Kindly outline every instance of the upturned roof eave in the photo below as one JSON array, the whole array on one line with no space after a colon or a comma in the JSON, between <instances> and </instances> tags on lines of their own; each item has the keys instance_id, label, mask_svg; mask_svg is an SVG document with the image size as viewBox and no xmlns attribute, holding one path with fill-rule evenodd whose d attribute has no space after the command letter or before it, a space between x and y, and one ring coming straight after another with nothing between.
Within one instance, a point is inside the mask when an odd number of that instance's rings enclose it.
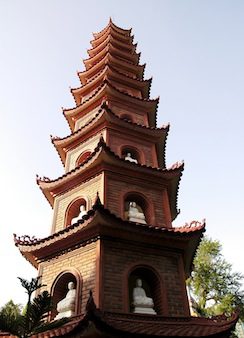
<instances>
[{"instance_id":1,"label":"upturned roof eave","mask_svg":"<svg viewBox=\"0 0 244 338\"><path fill-rule=\"evenodd\" d=\"M104 102L101 106L97 114L89 121L79 129L76 131L63 138L51 138L51 141L55 148L58 153L63 165L65 165L66 156L68 151L73 148L72 144L76 144L78 140L86 134L96 126L101 125L102 130L104 128L102 122L105 121L111 122L124 128L128 131L129 130L135 131L146 136L150 137L150 141L153 138L158 150L159 158L160 156L159 167L165 167L165 160L164 156L166 147L165 145L169 129L169 125L158 128L153 128L145 126L122 119L110 110Z\"/></svg>"},{"instance_id":2,"label":"upturned roof eave","mask_svg":"<svg viewBox=\"0 0 244 338\"><path fill-rule=\"evenodd\" d=\"M101 44L95 47L93 47L87 50L88 55L91 57L95 55L110 41L114 44L116 44L120 46L122 48L126 50L127 50L128 53L132 54L136 54L139 56L140 53L137 53L136 50L136 44L128 44L117 39L112 35L114 34L110 34Z\"/></svg>"},{"instance_id":3,"label":"upturned roof eave","mask_svg":"<svg viewBox=\"0 0 244 338\"><path fill-rule=\"evenodd\" d=\"M156 113L158 105L159 98L153 99L144 99L138 98L123 92L119 90L106 80L105 80L101 86L97 90L95 93L79 106L69 109L63 109L63 113L72 131L75 125L74 117L79 115L84 109L88 108L91 104L104 97L111 95L111 98L114 94L116 98L119 94L121 100L126 100L127 104L130 100L130 103L137 107L139 106L141 109L146 110L147 108L147 112L150 113L149 116L150 126L156 127ZM106 93L104 92L106 89Z\"/></svg>"},{"instance_id":4,"label":"upturned roof eave","mask_svg":"<svg viewBox=\"0 0 244 338\"><path fill-rule=\"evenodd\" d=\"M110 18L108 23L106 27L99 32L94 32L93 35L95 39L100 37L100 36L104 35L105 32L110 28L112 28L120 34L130 36L132 29L133 28L128 29L124 29L120 27L119 27L113 23L112 19Z\"/></svg>"},{"instance_id":5,"label":"upturned roof eave","mask_svg":"<svg viewBox=\"0 0 244 338\"><path fill-rule=\"evenodd\" d=\"M80 137L80 135L84 133L88 127L93 128L95 123L100 119L103 112L109 115L111 120L116 123L128 129L138 130L136 131L143 134L149 135L155 139L158 139L158 143L166 138L169 131L169 124L160 128L156 128L145 126L140 124L125 120L121 118L117 115L104 103L103 103L95 116L79 129L63 138L52 138L52 142L57 149L61 147L67 147L70 142Z\"/></svg>"},{"instance_id":6,"label":"upturned roof eave","mask_svg":"<svg viewBox=\"0 0 244 338\"><path fill-rule=\"evenodd\" d=\"M86 92L98 82L103 78L105 79L107 77L113 79L120 80L120 82L124 83L130 87L135 88L140 90L143 96L143 99L148 99L149 97L152 78L146 79L141 80L132 78L120 72L108 64L105 64L104 68L99 71L97 75L90 81L89 81L84 85L80 87L71 89L71 92L74 98L77 105L79 104L76 96L82 96L82 93Z\"/></svg>"},{"instance_id":7,"label":"upturned roof eave","mask_svg":"<svg viewBox=\"0 0 244 338\"><path fill-rule=\"evenodd\" d=\"M128 35L126 36L119 33L112 27L108 27L108 28L102 35L97 38L91 40L90 43L93 46L91 47L95 47L99 45L111 34L113 34L115 39L119 39L118 40L128 44L133 44L134 35Z\"/></svg>"},{"instance_id":8,"label":"upturned roof eave","mask_svg":"<svg viewBox=\"0 0 244 338\"><path fill-rule=\"evenodd\" d=\"M187 338L192 337L197 338L201 337L212 338L229 338L231 333L239 319L238 312L233 313L230 318L223 316L217 316L210 318L197 317L167 316L144 315L133 313L127 313L103 311L97 308L91 291L90 296L87 302L85 313L80 315L74 316L66 323L59 327L37 334L33 338L37 338L65 337L76 337L80 336L85 337L108 337L137 338L141 337L156 338L171 338L175 337L182 338Z\"/></svg>"},{"instance_id":9,"label":"upturned roof eave","mask_svg":"<svg viewBox=\"0 0 244 338\"><path fill-rule=\"evenodd\" d=\"M47 258L68 249L71 244L74 245L83 244L92 240L95 241L99 238L110 235L114 238L120 238L135 241L142 241L145 245L152 244L162 246L169 249L178 245L178 249L184 252L188 250L186 242L195 238L200 240L201 235L205 228L205 224L200 224L192 228L186 227L173 228L161 227L156 227L152 225L136 223L124 220L112 213L102 205L98 205L94 204L93 209L89 210L86 216L75 224L69 226L45 238L37 240L26 240L26 236L20 237L14 236L15 244L23 255L28 260L37 268L39 260ZM148 233L150 233L152 243L148 243ZM169 242L171 238L174 242Z\"/></svg>"},{"instance_id":10,"label":"upturned roof eave","mask_svg":"<svg viewBox=\"0 0 244 338\"><path fill-rule=\"evenodd\" d=\"M82 72L78 72L78 77L79 75L80 80L83 85L87 82L86 79L95 75L96 71L99 71L100 67L101 69L102 67L105 62L110 63L110 62L115 64L123 69L123 68L127 69L127 71L134 73L135 73L139 80L142 80L143 78L145 68L145 64L140 65L140 64L136 65L132 64L113 56L113 55L108 52L107 52L103 58L96 64L92 67Z\"/></svg>"},{"instance_id":11,"label":"upturned roof eave","mask_svg":"<svg viewBox=\"0 0 244 338\"><path fill-rule=\"evenodd\" d=\"M175 180L174 185L176 188L170 190L171 195L173 196L171 200L171 210L175 210L177 203L177 196L178 186L181 175L185 165L172 169L167 169L155 168L144 165L129 162L121 158L113 152L109 148L102 139L101 139L94 151L87 159L84 163L54 180L37 178L37 183L45 196L53 208L54 198L56 195L55 191L56 191L62 187L62 191L65 184L66 189L68 189L75 186L81 182L82 182L82 176L86 172L91 171L94 167L98 167L99 165L103 167L106 163L110 166L112 164L121 170L135 170L139 174L150 174L151 179L153 176L158 181L159 177L163 180ZM101 170L104 171L105 167Z\"/></svg>"},{"instance_id":12,"label":"upturned roof eave","mask_svg":"<svg viewBox=\"0 0 244 338\"><path fill-rule=\"evenodd\" d=\"M112 55L115 54L114 58L115 56L116 58L116 53L127 62L133 65L138 65L140 54L133 53L135 54L133 54L129 52L124 52L117 48L112 42L108 41L104 48L99 51L98 53L93 56L83 60L83 62L86 68L86 70L90 69L96 62L96 60L99 60L103 54L107 53L109 51ZM94 64L92 65L89 64Z\"/></svg>"}]
</instances>

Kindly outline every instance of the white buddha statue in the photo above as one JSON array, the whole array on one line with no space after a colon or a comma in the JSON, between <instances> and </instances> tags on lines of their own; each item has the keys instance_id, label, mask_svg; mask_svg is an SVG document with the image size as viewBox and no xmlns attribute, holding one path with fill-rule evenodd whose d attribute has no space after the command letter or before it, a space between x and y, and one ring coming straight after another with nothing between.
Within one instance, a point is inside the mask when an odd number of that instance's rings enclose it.
<instances>
[{"instance_id":1,"label":"white buddha statue","mask_svg":"<svg viewBox=\"0 0 244 338\"><path fill-rule=\"evenodd\" d=\"M153 309L154 305L152 298L146 296L145 290L142 287L142 281L141 279L137 279L136 282L136 286L133 290L133 299L134 313L151 314L156 314L155 310Z\"/></svg>"},{"instance_id":2,"label":"white buddha statue","mask_svg":"<svg viewBox=\"0 0 244 338\"><path fill-rule=\"evenodd\" d=\"M137 206L136 202L129 202L128 217L129 221L145 224L146 224L145 216L143 212L139 211L138 207Z\"/></svg>"},{"instance_id":3,"label":"white buddha statue","mask_svg":"<svg viewBox=\"0 0 244 338\"><path fill-rule=\"evenodd\" d=\"M139 163L138 162L136 159L132 158L131 154L132 153L128 152L125 157L125 160L135 163Z\"/></svg>"},{"instance_id":4,"label":"white buddha statue","mask_svg":"<svg viewBox=\"0 0 244 338\"><path fill-rule=\"evenodd\" d=\"M75 224L76 223L80 220L81 220L83 216L87 214L86 210L85 205L82 204L80 207L80 212L78 216L73 218L71 221L71 225Z\"/></svg>"},{"instance_id":5,"label":"white buddha statue","mask_svg":"<svg viewBox=\"0 0 244 338\"><path fill-rule=\"evenodd\" d=\"M73 282L69 282L68 285L68 291L65 298L58 302L57 305L57 309L58 313L56 317L55 316L55 320L60 319L66 317L70 317L74 315L75 315L75 310L76 294L76 290Z\"/></svg>"}]
</instances>

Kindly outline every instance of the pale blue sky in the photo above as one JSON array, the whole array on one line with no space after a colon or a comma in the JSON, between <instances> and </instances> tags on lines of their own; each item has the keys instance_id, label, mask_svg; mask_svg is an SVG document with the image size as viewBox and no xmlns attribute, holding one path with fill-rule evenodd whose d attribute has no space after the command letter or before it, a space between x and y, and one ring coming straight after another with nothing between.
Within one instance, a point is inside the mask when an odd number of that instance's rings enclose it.
<instances>
[{"instance_id":1,"label":"pale blue sky","mask_svg":"<svg viewBox=\"0 0 244 338\"><path fill-rule=\"evenodd\" d=\"M34 235L38 237L47 236L51 230L52 210L35 183L36 173L54 178L62 174L63 170L60 160L50 141L49 135L66 136L69 130L60 107L73 107L74 103L68 87L77 87L79 83L76 71L85 69L81 60L86 58L93 32L98 32L106 26L110 16L119 27L132 29L138 46L137 51L142 53L141 63L147 62L145 78L153 76L151 98L161 95L158 113L158 126L170 122L171 126L167 144L167 166L178 160L185 159L185 171L180 185L178 207L182 210L174 225L181 225L194 219L200 220L207 218L207 235L222 241L225 256L234 266L235 270L244 272L243 256L244 251L243 196L244 186L242 174L244 165L243 152L244 98L244 49L243 45L244 25L244 1L230 0L189 0L113 1L95 0L91 1L33 0L0 0L0 145L1 163L0 167L1 209L0 260L2 272L0 282L0 305L12 298L17 302L25 302L25 296L17 280L17 276L28 278L37 274L14 247L11 233Z\"/></svg>"}]
</instances>

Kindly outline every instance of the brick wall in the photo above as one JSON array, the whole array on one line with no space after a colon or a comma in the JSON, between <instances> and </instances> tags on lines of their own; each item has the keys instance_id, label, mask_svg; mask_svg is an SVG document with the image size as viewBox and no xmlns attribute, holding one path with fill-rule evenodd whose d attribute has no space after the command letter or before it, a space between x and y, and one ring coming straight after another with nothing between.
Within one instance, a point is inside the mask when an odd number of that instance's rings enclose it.
<instances>
[{"instance_id":1,"label":"brick wall","mask_svg":"<svg viewBox=\"0 0 244 338\"><path fill-rule=\"evenodd\" d=\"M119 116L126 114L131 115L134 123L137 123L143 125L148 126L148 121L147 114L144 112L138 111L126 106L127 105L122 105L117 102L113 102L109 105L111 105L111 110L116 114Z\"/></svg>"},{"instance_id":2,"label":"brick wall","mask_svg":"<svg viewBox=\"0 0 244 338\"><path fill-rule=\"evenodd\" d=\"M75 131L79 129L93 118L97 113L100 107L99 105L98 107L97 107L88 113L87 113L82 117L76 121L75 127Z\"/></svg>"},{"instance_id":3,"label":"brick wall","mask_svg":"<svg viewBox=\"0 0 244 338\"><path fill-rule=\"evenodd\" d=\"M153 225L160 226L171 226L171 222L168 220L169 216L165 214L163 205L169 201L163 201L163 195L162 187L158 186L154 186L149 182L148 184L145 179L141 180L135 178L133 181L126 181L127 177L123 176L119 177L115 175L106 176L106 197L105 195L106 206L109 210L117 215L122 218L124 218L124 206L123 204L125 195L130 192L135 192L140 193L144 195L149 205L149 223Z\"/></svg>"},{"instance_id":4,"label":"brick wall","mask_svg":"<svg viewBox=\"0 0 244 338\"><path fill-rule=\"evenodd\" d=\"M80 309L83 314L89 295L89 290L95 291L95 281L96 259L96 249L97 243L90 243L85 246L64 254L56 258L54 258L49 261L40 264L40 268L39 270L42 276L42 283L48 285L44 288L51 292L51 288L57 276L64 271L71 271L71 273L73 268L80 274L82 279L81 292L82 298L80 303L81 305Z\"/></svg>"},{"instance_id":5,"label":"brick wall","mask_svg":"<svg viewBox=\"0 0 244 338\"><path fill-rule=\"evenodd\" d=\"M110 131L109 134L109 145L112 150L121 157L121 148L124 146L131 146L131 147L136 149L140 156L140 163L148 165L148 166L157 167L157 163L155 163L154 158L156 158L156 154L155 145L151 143L144 141L140 140L135 134L134 138L130 136L130 138L127 134L126 137L123 137L123 134L114 132L115 131Z\"/></svg>"},{"instance_id":6,"label":"brick wall","mask_svg":"<svg viewBox=\"0 0 244 338\"><path fill-rule=\"evenodd\" d=\"M110 241L107 240L104 244L103 253L103 262L104 266L103 277L104 285L103 296L104 310L123 312L129 312L129 301L124 297L128 297L128 267L131 267L143 264L153 268L157 273L160 279L161 285L161 294L157 296L162 299L161 310L161 315L178 316L188 315L187 298L186 300L185 285L182 289L182 276L180 276L180 271L178 261L180 257L172 253L170 254L162 251L158 252L149 249L141 248L137 245L123 244Z\"/></svg>"},{"instance_id":7,"label":"brick wall","mask_svg":"<svg viewBox=\"0 0 244 338\"><path fill-rule=\"evenodd\" d=\"M63 229L65 227L65 223L66 211L71 202L80 197L83 197L87 202L87 209L90 209L94 203L98 192L102 203L103 203L104 176L105 175L101 174L97 176L69 191L60 196L56 197L54 205L54 211L53 220L52 233L56 232Z\"/></svg>"},{"instance_id":8,"label":"brick wall","mask_svg":"<svg viewBox=\"0 0 244 338\"><path fill-rule=\"evenodd\" d=\"M82 143L74 149L69 151L67 154L65 166L65 172L69 172L70 171L76 167L76 162L79 157L82 153L86 151L90 151L93 152L99 141L101 136L101 134L105 140L106 136L106 132L105 130L102 132L100 132L93 137L90 138L86 141Z\"/></svg>"}]
</instances>

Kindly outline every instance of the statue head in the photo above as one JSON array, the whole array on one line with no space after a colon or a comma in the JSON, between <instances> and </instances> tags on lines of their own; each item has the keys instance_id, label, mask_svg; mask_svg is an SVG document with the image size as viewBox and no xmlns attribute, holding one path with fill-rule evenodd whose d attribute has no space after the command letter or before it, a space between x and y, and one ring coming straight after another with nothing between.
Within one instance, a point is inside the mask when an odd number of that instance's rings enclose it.
<instances>
[{"instance_id":1,"label":"statue head","mask_svg":"<svg viewBox=\"0 0 244 338\"><path fill-rule=\"evenodd\" d=\"M136 282L136 286L138 287L142 287L142 280L141 279L137 279Z\"/></svg>"},{"instance_id":2,"label":"statue head","mask_svg":"<svg viewBox=\"0 0 244 338\"><path fill-rule=\"evenodd\" d=\"M129 151L126 156L130 158L131 158L131 153Z\"/></svg>"},{"instance_id":3,"label":"statue head","mask_svg":"<svg viewBox=\"0 0 244 338\"><path fill-rule=\"evenodd\" d=\"M69 282L68 285L68 289L71 290L75 288L74 282Z\"/></svg>"},{"instance_id":4,"label":"statue head","mask_svg":"<svg viewBox=\"0 0 244 338\"><path fill-rule=\"evenodd\" d=\"M136 208L136 202L132 201L129 203L130 208L131 207Z\"/></svg>"},{"instance_id":5,"label":"statue head","mask_svg":"<svg viewBox=\"0 0 244 338\"><path fill-rule=\"evenodd\" d=\"M85 205L81 204L80 207L80 211L85 211L86 210Z\"/></svg>"}]
</instances>

